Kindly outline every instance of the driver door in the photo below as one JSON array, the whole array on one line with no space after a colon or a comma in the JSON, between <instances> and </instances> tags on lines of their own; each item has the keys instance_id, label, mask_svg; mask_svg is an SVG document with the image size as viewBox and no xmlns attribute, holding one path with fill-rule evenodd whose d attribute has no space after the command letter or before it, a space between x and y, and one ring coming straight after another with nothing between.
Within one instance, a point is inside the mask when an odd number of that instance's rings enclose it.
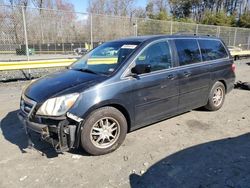
<instances>
[{"instance_id":1,"label":"driver door","mask_svg":"<svg viewBox=\"0 0 250 188\"><path fill-rule=\"evenodd\" d=\"M178 85L177 72L173 68L173 62L171 54L171 50L168 41L164 40L153 43L144 49L139 56L135 59L135 66L139 64L144 64L149 65L150 69L152 70L148 73L139 74L137 78L132 80L132 94L134 105L135 119L135 123L137 126L141 126L152 123L159 120L166 118L171 115L176 113L178 109L178 91L179 93Z\"/></svg>"}]
</instances>

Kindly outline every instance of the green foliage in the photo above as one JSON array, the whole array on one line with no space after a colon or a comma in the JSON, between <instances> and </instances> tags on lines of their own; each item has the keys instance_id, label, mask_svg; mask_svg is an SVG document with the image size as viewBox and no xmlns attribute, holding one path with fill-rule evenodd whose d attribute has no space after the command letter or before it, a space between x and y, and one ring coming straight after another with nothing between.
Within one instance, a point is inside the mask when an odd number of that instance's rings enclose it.
<instances>
[{"instance_id":1,"label":"green foliage","mask_svg":"<svg viewBox=\"0 0 250 188\"><path fill-rule=\"evenodd\" d=\"M222 1L212 1L206 0L202 1L198 0L168 0L169 3L171 16L167 13L170 11L165 8L157 8L157 3L159 4L163 1L159 0L150 0L146 7L146 16L151 19L162 20L168 21L172 20L180 22L193 23L200 23L210 25L228 26L232 26L236 27L237 26L250 28L250 11L245 11L241 16L239 20L235 19L239 16L239 11L237 8L238 3L234 3L228 4L223 7ZM233 0L231 1L235 1L237 0Z\"/></svg>"},{"instance_id":2,"label":"green foliage","mask_svg":"<svg viewBox=\"0 0 250 188\"><path fill-rule=\"evenodd\" d=\"M217 13L209 12L205 12L204 16L201 22L204 24L212 25L229 26L235 26L236 22L236 20L235 15L232 15L228 16L225 12L221 11Z\"/></svg>"},{"instance_id":3,"label":"green foliage","mask_svg":"<svg viewBox=\"0 0 250 188\"><path fill-rule=\"evenodd\" d=\"M178 19L190 17L192 11L191 10L195 3L196 5L197 1L195 0L169 0L170 4L171 4L172 10L171 9L173 16L174 14L174 18Z\"/></svg>"},{"instance_id":4,"label":"green foliage","mask_svg":"<svg viewBox=\"0 0 250 188\"><path fill-rule=\"evenodd\" d=\"M241 28L242 27L250 28L250 11L247 12L244 13L244 15L243 13L238 22L238 24Z\"/></svg>"},{"instance_id":5,"label":"green foliage","mask_svg":"<svg viewBox=\"0 0 250 188\"><path fill-rule=\"evenodd\" d=\"M154 15L155 16L153 11L154 5L152 2L149 2L146 7L146 12L147 16L151 19L154 19Z\"/></svg>"},{"instance_id":6,"label":"green foliage","mask_svg":"<svg viewBox=\"0 0 250 188\"><path fill-rule=\"evenodd\" d=\"M156 13L155 18L158 20L169 20L169 18L166 10L162 10L157 14Z\"/></svg>"},{"instance_id":7,"label":"green foliage","mask_svg":"<svg viewBox=\"0 0 250 188\"><path fill-rule=\"evenodd\" d=\"M172 20L169 17L166 9L162 9L156 12L155 10L154 12L154 4L151 2L149 2L146 7L146 11L147 17L151 19L162 20Z\"/></svg>"}]
</instances>

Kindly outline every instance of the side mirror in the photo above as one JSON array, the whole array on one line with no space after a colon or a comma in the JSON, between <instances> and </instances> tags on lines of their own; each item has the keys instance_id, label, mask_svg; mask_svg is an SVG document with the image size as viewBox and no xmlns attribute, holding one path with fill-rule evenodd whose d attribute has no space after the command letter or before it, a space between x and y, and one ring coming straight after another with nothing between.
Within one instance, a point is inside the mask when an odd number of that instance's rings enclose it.
<instances>
[{"instance_id":1,"label":"side mirror","mask_svg":"<svg viewBox=\"0 0 250 188\"><path fill-rule=\"evenodd\" d=\"M151 72L151 65L149 64L139 64L137 65L131 69L131 73L134 74L139 75L140 74L147 73Z\"/></svg>"}]
</instances>

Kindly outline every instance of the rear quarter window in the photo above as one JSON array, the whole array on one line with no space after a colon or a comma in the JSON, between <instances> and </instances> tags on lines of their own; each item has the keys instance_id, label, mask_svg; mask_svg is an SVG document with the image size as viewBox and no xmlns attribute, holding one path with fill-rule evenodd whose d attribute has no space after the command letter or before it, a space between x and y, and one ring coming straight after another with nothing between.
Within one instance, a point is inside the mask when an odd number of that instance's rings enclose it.
<instances>
[{"instance_id":1,"label":"rear quarter window","mask_svg":"<svg viewBox=\"0 0 250 188\"><path fill-rule=\"evenodd\" d=\"M179 59L179 62L180 66L196 63L201 62L201 56L199 47L196 39L175 39L175 43Z\"/></svg>"},{"instance_id":2,"label":"rear quarter window","mask_svg":"<svg viewBox=\"0 0 250 188\"><path fill-rule=\"evenodd\" d=\"M200 39L198 40L200 47L201 51L203 60L204 61L214 60L228 57L227 51L226 50L224 46L221 41L217 40L212 40Z\"/></svg>"}]
</instances>

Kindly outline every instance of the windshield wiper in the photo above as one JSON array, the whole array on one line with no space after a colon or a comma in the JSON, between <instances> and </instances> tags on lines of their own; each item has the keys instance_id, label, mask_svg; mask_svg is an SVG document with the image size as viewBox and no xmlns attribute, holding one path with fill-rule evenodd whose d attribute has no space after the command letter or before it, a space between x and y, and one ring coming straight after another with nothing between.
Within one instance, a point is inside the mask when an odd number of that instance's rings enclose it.
<instances>
[{"instance_id":1,"label":"windshield wiper","mask_svg":"<svg viewBox=\"0 0 250 188\"><path fill-rule=\"evenodd\" d=\"M80 69L73 69L75 70L83 72L85 72L93 74L98 74L98 73L89 69L82 68Z\"/></svg>"}]
</instances>

